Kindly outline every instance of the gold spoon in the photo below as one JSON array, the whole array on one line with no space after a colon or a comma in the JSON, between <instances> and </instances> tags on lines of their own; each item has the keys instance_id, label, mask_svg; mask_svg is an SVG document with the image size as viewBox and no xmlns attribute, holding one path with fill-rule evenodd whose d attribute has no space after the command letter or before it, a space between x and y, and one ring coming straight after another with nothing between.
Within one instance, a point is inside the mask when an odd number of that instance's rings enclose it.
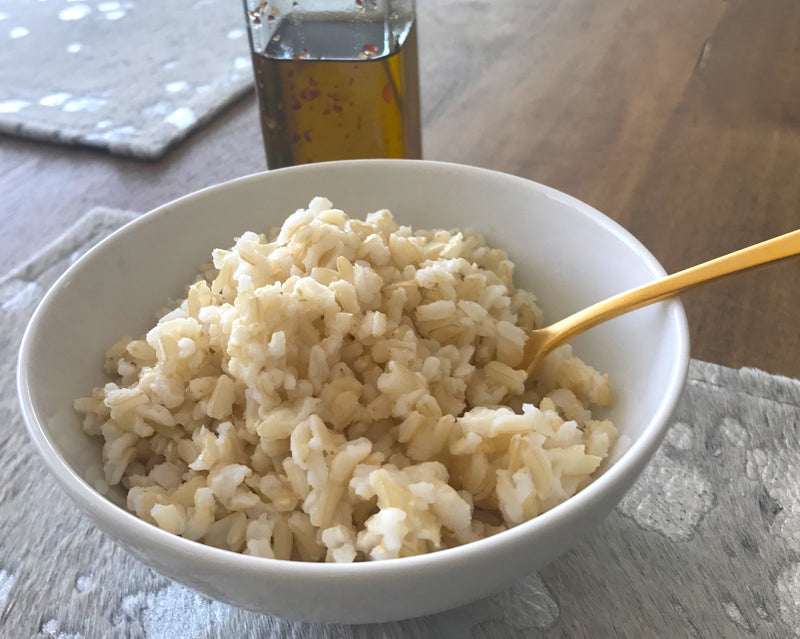
<instances>
[{"instance_id":1,"label":"gold spoon","mask_svg":"<svg viewBox=\"0 0 800 639\"><path fill-rule=\"evenodd\" d=\"M609 298L571 315L549 326L528 331L522 363L529 376L544 356L559 346L594 326L623 314L672 297L692 288L769 263L789 258L800 254L800 229L717 258Z\"/></svg>"}]
</instances>

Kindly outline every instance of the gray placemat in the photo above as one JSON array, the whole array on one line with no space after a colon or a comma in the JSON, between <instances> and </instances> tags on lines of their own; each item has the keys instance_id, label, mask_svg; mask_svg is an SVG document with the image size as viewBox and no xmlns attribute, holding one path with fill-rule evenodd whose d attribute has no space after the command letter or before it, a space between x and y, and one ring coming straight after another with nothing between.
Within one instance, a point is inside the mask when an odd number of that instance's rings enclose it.
<instances>
[{"instance_id":1,"label":"gray placemat","mask_svg":"<svg viewBox=\"0 0 800 639\"><path fill-rule=\"evenodd\" d=\"M549 566L495 596L454 611L398 623L367 626L321 626L293 623L214 602L144 567L94 528L53 483L27 439L15 398L14 359L23 328L42 293L80 253L136 214L96 208L61 238L0 281L0 497L0 636L66 639L124 638L213 639L240 637L315 639L384 637L393 638L682 637L797 637L800 619L800 382L751 369L735 370L692 360L688 384L667 438L643 476L612 515L587 540Z\"/></svg>"},{"instance_id":2,"label":"gray placemat","mask_svg":"<svg viewBox=\"0 0 800 639\"><path fill-rule=\"evenodd\" d=\"M238 0L170 0L166 2L123 0L3 0L0 4L0 132L65 143L102 147L114 153L150 159L156 158L253 86L242 2Z\"/></svg>"}]
</instances>

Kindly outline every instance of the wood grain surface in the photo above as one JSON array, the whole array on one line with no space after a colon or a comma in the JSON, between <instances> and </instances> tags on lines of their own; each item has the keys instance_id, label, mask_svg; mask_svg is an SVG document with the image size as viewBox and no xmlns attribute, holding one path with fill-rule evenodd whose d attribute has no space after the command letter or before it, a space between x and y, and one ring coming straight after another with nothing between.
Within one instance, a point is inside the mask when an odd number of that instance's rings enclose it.
<instances>
[{"instance_id":1,"label":"wood grain surface","mask_svg":"<svg viewBox=\"0 0 800 639\"><path fill-rule=\"evenodd\" d=\"M671 272L800 226L800 5L794 0L610 0L600 3L587 0L418 0L424 157L498 169L548 184L588 202L631 230ZM3 224L0 273L53 238L96 204L144 211L195 189L265 169L255 98L252 93L156 164L121 158L90 150L0 136L0 218ZM799 378L800 310L800 262L789 262L688 293L683 298L689 315L693 357L734 367L752 366Z\"/></svg>"}]
</instances>

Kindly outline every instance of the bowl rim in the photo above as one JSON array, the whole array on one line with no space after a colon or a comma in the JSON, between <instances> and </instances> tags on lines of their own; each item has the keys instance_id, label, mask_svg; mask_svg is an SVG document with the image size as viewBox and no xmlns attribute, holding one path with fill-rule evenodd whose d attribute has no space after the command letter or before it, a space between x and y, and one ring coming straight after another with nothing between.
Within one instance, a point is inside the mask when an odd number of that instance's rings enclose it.
<instances>
[{"instance_id":1,"label":"bowl rim","mask_svg":"<svg viewBox=\"0 0 800 639\"><path fill-rule=\"evenodd\" d=\"M375 166L388 169L462 172L477 177L482 176L538 190L548 197L571 206L620 239L637 252L655 278L667 275L662 266L644 245L621 225L581 200L536 181L495 170L457 163L423 160L368 159L318 163L257 172L202 188L167 202L125 224L92 247L65 271L43 296L31 317L22 337L17 363L17 396L30 439L61 486L80 507L105 525L97 525L103 530L111 524L115 531L126 530L126 537L137 538L139 544L158 546L169 553L203 559L211 564L224 565L227 571L271 571L275 577L293 578L312 577L319 579L363 579L389 571L399 577L398 571L408 574L424 569L441 568L465 561L475 554L492 554L510 543L521 544L528 537L555 527L563 520L586 510L605 493L624 488L630 474L638 475L665 435L671 416L684 388L689 366L689 329L684 307L678 298L662 302L668 310L667 324L674 327L677 339L675 355L666 390L645 430L611 465L604 473L579 492L560 504L528 521L489 537L455 547L411 557L349 563L309 562L263 558L214 547L169 533L143 520L109 500L77 474L62 455L40 421L32 396L30 379L31 351L39 326L58 292L98 253L138 226L154 223L177 205L184 206L213 192L239 189L241 185L292 172L314 172L335 169L347 170Z\"/></svg>"}]
</instances>

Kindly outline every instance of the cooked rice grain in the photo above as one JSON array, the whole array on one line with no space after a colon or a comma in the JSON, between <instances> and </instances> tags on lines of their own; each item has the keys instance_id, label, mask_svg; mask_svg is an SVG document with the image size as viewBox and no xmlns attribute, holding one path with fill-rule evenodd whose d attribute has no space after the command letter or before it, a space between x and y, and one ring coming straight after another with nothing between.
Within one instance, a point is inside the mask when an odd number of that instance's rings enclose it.
<instances>
[{"instance_id":1,"label":"cooked rice grain","mask_svg":"<svg viewBox=\"0 0 800 639\"><path fill-rule=\"evenodd\" d=\"M217 249L182 303L164 315L142 339L123 338L107 351L106 369L116 379L75 402L87 433L103 437L103 478L94 477L95 485L122 485L127 491L129 509L143 519L177 535L246 554L279 559L343 562L411 556L466 543L514 526L558 504L586 485L617 439L612 423L592 418L591 407L611 404L610 381L575 357L566 345L545 359L537 379L528 381L520 366L526 331L542 322L533 294L514 287L513 266L502 251L489 248L478 234L468 231L416 231L397 224L387 209L353 220L324 198L316 198L269 237L245 232L230 250Z\"/></svg>"}]
</instances>

